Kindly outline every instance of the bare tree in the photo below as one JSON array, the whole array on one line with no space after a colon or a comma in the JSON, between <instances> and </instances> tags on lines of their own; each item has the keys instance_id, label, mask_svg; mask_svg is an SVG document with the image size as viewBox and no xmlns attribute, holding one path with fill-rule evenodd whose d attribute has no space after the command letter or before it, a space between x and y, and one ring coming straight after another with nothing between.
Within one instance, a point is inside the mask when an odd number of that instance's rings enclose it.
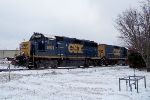
<instances>
[{"instance_id":1,"label":"bare tree","mask_svg":"<svg viewBox=\"0 0 150 100\"><path fill-rule=\"evenodd\" d=\"M145 61L147 70L149 70L150 68L150 0L147 0L147 1L140 3L142 4L140 8L141 9L136 9L130 8L125 11L121 14L119 14L115 22L117 24L115 25L116 29L120 32L120 34L119 38L123 40L126 46L130 46L136 49L142 56L142 57L144 60Z\"/></svg>"}]
</instances>

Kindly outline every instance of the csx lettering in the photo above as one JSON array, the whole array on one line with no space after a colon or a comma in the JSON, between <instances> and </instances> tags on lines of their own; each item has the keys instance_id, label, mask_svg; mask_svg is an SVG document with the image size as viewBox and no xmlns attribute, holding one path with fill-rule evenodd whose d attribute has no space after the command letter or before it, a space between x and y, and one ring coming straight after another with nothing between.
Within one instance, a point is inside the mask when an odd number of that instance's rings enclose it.
<instances>
[{"instance_id":1,"label":"csx lettering","mask_svg":"<svg viewBox=\"0 0 150 100\"><path fill-rule=\"evenodd\" d=\"M116 56L120 56L120 50L118 49L114 49L114 55Z\"/></svg>"},{"instance_id":2,"label":"csx lettering","mask_svg":"<svg viewBox=\"0 0 150 100\"><path fill-rule=\"evenodd\" d=\"M47 46L47 49L54 50L54 46Z\"/></svg>"},{"instance_id":3,"label":"csx lettering","mask_svg":"<svg viewBox=\"0 0 150 100\"><path fill-rule=\"evenodd\" d=\"M72 53L83 53L82 49L83 45L77 44L69 44L68 47L69 52Z\"/></svg>"}]
</instances>

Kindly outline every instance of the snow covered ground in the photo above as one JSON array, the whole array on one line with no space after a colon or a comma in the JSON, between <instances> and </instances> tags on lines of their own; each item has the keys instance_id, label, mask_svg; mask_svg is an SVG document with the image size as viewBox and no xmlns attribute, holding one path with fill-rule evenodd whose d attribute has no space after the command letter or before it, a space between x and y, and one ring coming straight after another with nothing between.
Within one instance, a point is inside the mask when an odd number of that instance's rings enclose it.
<instances>
[{"instance_id":1,"label":"snow covered ground","mask_svg":"<svg viewBox=\"0 0 150 100\"><path fill-rule=\"evenodd\" d=\"M0 72L0 100L150 100L150 74L145 71L140 71L136 70L135 74L139 76L146 76L146 89L144 86L144 79L139 80L139 93L137 93L136 88L135 90L133 85L132 88L132 93L130 90L129 85L127 89L126 85L126 81L122 80L121 83L121 91L119 91L119 78L128 77L126 76L132 75L134 74L134 70L130 68L127 66L116 66L112 67L99 67L84 69L80 68L74 69L56 69L34 70L27 70L15 71L11 71L10 76L11 80L9 81L8 82L8 77L9 73L7 72ZM2 68L6 68L4 66L0 66ZM11 68L13 68L12 65Z\"/></svg>"}]
</instances>

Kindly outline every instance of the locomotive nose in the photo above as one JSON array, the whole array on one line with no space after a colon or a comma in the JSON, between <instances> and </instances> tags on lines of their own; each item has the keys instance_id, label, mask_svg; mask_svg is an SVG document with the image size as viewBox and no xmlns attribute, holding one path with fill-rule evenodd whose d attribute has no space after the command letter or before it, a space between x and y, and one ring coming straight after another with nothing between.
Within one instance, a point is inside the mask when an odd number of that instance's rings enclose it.
<instances>
[{"instance_id":1,"label":"locomotive nose","mask_svg":"<svg viewBox=\"0 0 150 100\"><path fill-rule=\"evenodd\" d=\"M23 55L16 56L12 61L11 64L17 66L17 65L20 66L24 66L26 63L28 59L26 59L26 57L23 53Z\"/></svg>"},{"instance_id":2,"label":"locomotive nose","mask_svg":"<svg viewBox=\"0 0 150 100\"><path fill-rule=\"evenodd\" d=\"M17 63L16 56L13 60L12 58L11 64L15 66L17 65Z\"/></svg>"}]
</instances>

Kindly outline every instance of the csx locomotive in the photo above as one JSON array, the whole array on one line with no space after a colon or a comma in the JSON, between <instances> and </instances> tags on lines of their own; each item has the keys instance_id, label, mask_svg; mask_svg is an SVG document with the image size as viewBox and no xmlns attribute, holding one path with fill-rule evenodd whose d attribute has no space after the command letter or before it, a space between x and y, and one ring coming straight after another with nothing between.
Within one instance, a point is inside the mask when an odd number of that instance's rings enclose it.
<instances>
[{"instance_id":1,"label":"csx locomotive","mask_svg":"<svg viewBox=\"0 0 150 100\"><path fill-rule=\"evenodd\" d=\"M115 46L104 44L99 44L93 41L77 39L76 38L72 38L61 36L56 36L48 35L40 33L34 32L34 33L29 40L30 41L22 42L20 45L20 55L16 56L14 61L14 65L25 66L29 68L29 69L34 68L44 67L46 68L48 67L55 68L63 66L75 66L79 67L82 66L86 67L93 66L109 65L118 64L125 64L127 57L127 49L124 47Z\"/></svg>"}]
</instances>

